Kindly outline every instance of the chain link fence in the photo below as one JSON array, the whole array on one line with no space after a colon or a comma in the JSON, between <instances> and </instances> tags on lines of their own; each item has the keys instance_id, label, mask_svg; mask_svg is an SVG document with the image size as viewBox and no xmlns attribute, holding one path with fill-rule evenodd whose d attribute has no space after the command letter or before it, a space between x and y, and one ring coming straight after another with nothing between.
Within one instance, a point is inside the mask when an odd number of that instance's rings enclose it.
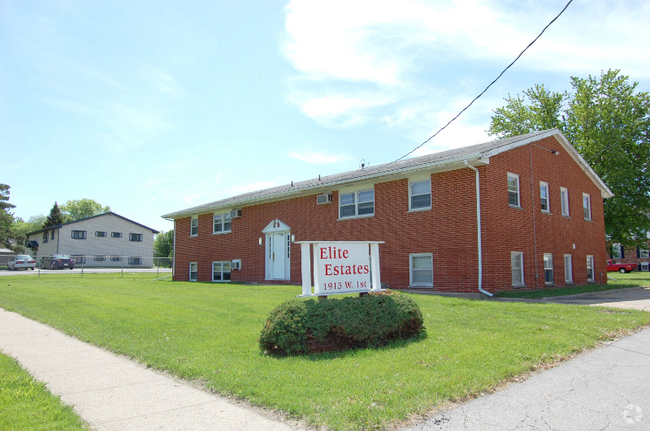
<instances>
[{"instance_id":1,"label":"chain link fence","mask_svg":"<svg viewBox=\"0 0 650 431\"><path fill-rule=\"evenodd\" d=\"M140 272L154 273L158 276L171 276L172 272L173 258L167 257L134 256L120 255L71 255L56 254L52 255L44 255L26 256L30 259L18 259L22 255L6 256L5 262L0 262L0 270L31 270L41 272L64 271L69 270L82 273L107 273L118 272L122 274Z\"/></svg>"}]
</instances>

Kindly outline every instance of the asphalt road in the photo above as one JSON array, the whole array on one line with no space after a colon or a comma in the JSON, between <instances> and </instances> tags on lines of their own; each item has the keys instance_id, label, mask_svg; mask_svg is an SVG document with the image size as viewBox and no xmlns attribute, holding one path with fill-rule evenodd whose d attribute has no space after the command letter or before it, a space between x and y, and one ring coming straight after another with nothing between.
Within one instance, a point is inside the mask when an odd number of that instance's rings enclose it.
<instances>
[{"instance_id":1,"label":"asphalt road","mask_svg":"<svg viewBox=\"0 0 650 431\"><path fill-rule=\"evenodd\" d=\"M0 276L29 275L38 275L40 270L40 274L82 274L82 268L76 268L72 270L66 269L58 270L40 269L36 268L35 270L20 270L14 271L4 270L0 270ZM154 268L123 268L124 273L158 273L162 276L171 275L171 269L167 268L162 268L158 269ZM122 273L122 268L83 268L83 273Z\"/></svg>"}]
</instances>

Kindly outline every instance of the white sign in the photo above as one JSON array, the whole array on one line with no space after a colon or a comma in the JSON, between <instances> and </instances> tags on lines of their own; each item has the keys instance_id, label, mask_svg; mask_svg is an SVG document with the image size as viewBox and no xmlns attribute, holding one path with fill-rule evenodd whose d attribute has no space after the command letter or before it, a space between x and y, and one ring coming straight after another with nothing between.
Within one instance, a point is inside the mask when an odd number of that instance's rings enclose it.
<instances>
[{"instance_id":1,"label":"white sign","mask_svg":"<svg viewBox=\"0 0 650 431\"><path fill-rule=\"evenodd\" d=\"M315 266L318 272L319 290L323 294L340 293L351 293L370 290L370 265L369 244L331 243L318 243L314 250L317 263Z\"/></svg>"},{"instance_id":2,"label":"white sign","mask_svg":"<svg viewBox=\"0 0 650 431\"><path fill-rule=\"evenodd\" d=\"M337 241L333 242L307 241L299 241L301 250L302 293L301 297L326 296L336 294L371 292L381 291L380 265L379 258L379 245L384 241ZM310 247L313 251L314 281L312 294L311 265L312 255Z\"/></svg>"}]
</instances>

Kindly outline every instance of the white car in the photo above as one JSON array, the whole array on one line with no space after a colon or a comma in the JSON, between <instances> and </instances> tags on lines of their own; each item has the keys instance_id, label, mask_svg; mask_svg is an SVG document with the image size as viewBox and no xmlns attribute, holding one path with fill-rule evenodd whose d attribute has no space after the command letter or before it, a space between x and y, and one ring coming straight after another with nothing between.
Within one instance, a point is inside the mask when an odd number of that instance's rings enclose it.
<instances>
[{"instance_id":1,"label":"white car","mask_svg":"<svg viewBox=\"0 0 650 431\"><path fill-rule=\"evenodd\" d=\"M17 255L17 256L10 258L7 263L8 270L28 269L34 270L35 266L35 260L31 256L27 255Z\"/></svg>"}]
</instances>

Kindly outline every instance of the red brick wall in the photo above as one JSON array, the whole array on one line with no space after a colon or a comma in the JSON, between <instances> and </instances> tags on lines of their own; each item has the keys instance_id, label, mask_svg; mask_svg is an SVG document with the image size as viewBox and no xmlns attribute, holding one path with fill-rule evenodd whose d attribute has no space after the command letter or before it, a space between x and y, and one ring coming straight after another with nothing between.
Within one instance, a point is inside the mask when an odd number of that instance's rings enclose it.
<instances>
[{"instance_id":1,"label":"red brick wall","mask_svg":"<svg viewBox=\"0 0 650 431\"><path fill-rule=\"evenodd\" d=\"M453 291L477 291L478 271L476 223L475 172L468 168L432 175L432 210L408 213L408 180L402 179L375 184L375 216L368 218L338 220L338 194L333 192L333 204L317 205L315 195L244 207L241 218L232 220L232 233L212 235L212 213L199 215L199 237L189 238L190 218L177 219L175 280L188 280L189 261L198 261L198 281L211 281L211 261L242 259L242 271L232 271L232 281L265 282L265 248L257 242L266 236L261 232L272 220L279 219L290 227L296 241L321 240L375 240L386 241L380 247L382 282L393 288L407 288L409 283L409 253L433 253L434 289ZM524 251L526 288L535 288L535 273L539 274L538 287L544 287L543 253L553 253L556 285L564 285L563 254L573 254L575 284L586 284L586 253L595 255L597 282L606 282L603 207L600 192L553 137L536 144L560 151L559 157L533 146L533 177L535 197L535 210L532 205L530 174L530 145L491 157L489 165L480 167L483 234L484 288L491 291L511 289L510 251ZM519 174L522 209L509 208L506 175L508 171ZM290 284L300 284L300 245L291 244ZM539 208L539 180L549 182L551 215L542 214ZM571 218L561 217L559 186L569 188ZM582 217L582 192L591 193L593 222L584 221ZM537 232L537 260L534 252L533 213Z\"/></svg>"},{"instance_id":2,"label":"red brick wall","mask_svg":"<svg viewBox=\"0 0 650 431\"><path fill-rule=\"evenodd\" d=\"M510 251L524 252L524 273L526 288L544 288L543 253L552 253L555 285L564 287L564 254L571 254L573 262L573 282L577 284L587 284L586 255L594 255L596 283L606 283L606 254L603 203L600 191L555 138L551 137L492 157L489 166L481 168L483 220L484 226L484 288L488 290L503 290L511 285ZM507 172L519 174L521 209L511 208L508 203ZM541 212L540 195L540 181L549 183L550 214ZM592 221L584 221L582 201L583 193L591 194ZM569 218L562 216L560 187L567 187L569 196ZM558 151L560 155L555 155L540 147Z\"/></svg>"}]
</instances>

